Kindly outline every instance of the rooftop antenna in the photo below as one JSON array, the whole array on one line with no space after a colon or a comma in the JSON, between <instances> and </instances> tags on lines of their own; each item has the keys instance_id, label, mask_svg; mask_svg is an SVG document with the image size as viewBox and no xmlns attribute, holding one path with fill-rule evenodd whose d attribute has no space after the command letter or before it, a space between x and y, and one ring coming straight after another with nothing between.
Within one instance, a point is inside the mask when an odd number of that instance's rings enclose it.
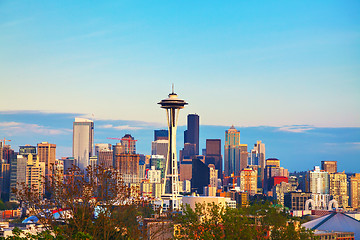
<instances>
[{"instance_id":1,"label":"rooftop antenna","mask_svg":"<svg viewBox=\"0 0 360 240\"><path fill-rule=\"evenodd\" d=\"M174 83L172 83L172 92L174 95Z\"/></svg>"}]
</instances>

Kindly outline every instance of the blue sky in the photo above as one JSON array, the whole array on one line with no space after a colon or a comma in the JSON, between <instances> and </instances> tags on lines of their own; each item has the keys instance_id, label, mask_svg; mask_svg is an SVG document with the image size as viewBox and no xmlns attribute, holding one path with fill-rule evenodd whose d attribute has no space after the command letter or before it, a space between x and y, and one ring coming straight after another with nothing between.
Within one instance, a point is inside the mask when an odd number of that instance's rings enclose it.
<instances>
[{"instance_id":1,"label":"blue sky","mask_svg":"<svg viewBox=\"0 0 360 240\"><path fill-rule=\"evenodd\" d=\"M359 1L154 1L36 1L2 0L0 4L0 121L4 126L10 122L27 123L47 127L35 130L42 134L51 129L53 133L61 132L65 139L71 126L73 115L95 116L98 126L109 124L114 120L121 126L133 126L140 122L151 125L148 134L157 126L164 124L165 113L155 104L168 95L173 82L179 97L190 103L183 111L179 123L184 126L187 113L198 113L201 117L202 124L208 126L203 132L216 131L216 126L220 126L222 132L232 124L239 127L246 137L246 129L288 129L295 125L313 129L299 133L290 132L295 141L303 141L303 136L312 136L311 142L318 140L329 145L315 145L324 152L333 142L314 137L313 132L319 130L350 137L342 141L343 149L358 141L358 131L346 134L349 129L360 128L360 28ZM40 116L54 116L69 113L70 122L55 124L43 122ZM6 111L16 111L20 114L29 111L41 112L36 119L27 114L20 120L14 114L6 115ZM251 144L262 136L253 137L244 143ZM353 155L343 158L350 159L360 158L356 150ZM280 155L280 148L275 148L273 155ZM265 143L271 147L270 137ZM29 143L37 141L28 138Z\"/></svg>"}]
</instances>

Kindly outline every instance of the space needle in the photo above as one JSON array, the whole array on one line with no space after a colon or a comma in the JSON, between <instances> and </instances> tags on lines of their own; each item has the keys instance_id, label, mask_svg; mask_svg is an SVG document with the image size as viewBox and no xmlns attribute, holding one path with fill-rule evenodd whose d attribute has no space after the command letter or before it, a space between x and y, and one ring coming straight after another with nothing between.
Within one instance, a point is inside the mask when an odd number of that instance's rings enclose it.
<instances>
[{"instance_id":1,"label":"space needle","mask_svg":"<svg viewBox=\"0 0 360 240\"><path fill-rule=\"evenodd\" d=\"M162 191L162 199L166 200L170 200L169 206L171 206L173 210L178 209L180 204L179 205L180 196L179 192L178 175L178 171L176 151L176 135L178 119L179 111L181 109L188 104L183 100L178 98L177 94L174 91L174 86L172 86L172 93L168 94L168 98L162 100L157 104L160 104L162 108L166 109L168 126L169 136L168 152L167 156L165 174L164 183Z\"/></svg>"}]
</instances>

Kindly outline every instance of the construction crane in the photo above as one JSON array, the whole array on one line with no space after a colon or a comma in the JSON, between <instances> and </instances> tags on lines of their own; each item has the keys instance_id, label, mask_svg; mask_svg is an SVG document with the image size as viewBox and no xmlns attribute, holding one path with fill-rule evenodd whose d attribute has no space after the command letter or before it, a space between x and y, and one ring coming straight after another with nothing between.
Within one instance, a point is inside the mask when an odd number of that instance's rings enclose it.
<instances>
[{"instance_id":1,"label":"construction crane","mask_svg":"<svg viewBox=\"0 0 360 240\"><path fill-rule=\"evenodd\" d=\"M3 142L3 147L5 147L6 141L10 141L9 142L12 140L9 140L4 137L3 140L0 140L1 141Z\"/></svg>"},{"instance_id":2,"label":"construction crane","mask_svg":"<svg viewBox=\"0 0 360 240\"><path fill-rule=\"evenodd\" d=\"M107 139L117 140L121 141L121 138L113 138L107 137Z\"/></svg>"}]
</instances>

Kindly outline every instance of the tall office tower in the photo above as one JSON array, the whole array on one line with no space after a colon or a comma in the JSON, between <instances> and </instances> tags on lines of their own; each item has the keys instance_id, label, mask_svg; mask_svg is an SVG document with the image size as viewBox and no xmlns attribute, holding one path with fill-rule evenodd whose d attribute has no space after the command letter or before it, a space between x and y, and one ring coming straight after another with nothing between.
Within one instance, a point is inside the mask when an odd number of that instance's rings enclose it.
<instances>
[{"instance_id":1,"label":"tall office tower","mask_svg":"<svg viewBox=\"0 0 360 240\"><path fill-rule=\"evenodd\" d=\"M246 168L240 171L240 190L246 192L247 192L251 195L255 195L257 192L257 172L255 171L251 168Z\"/></svg>"},{"instance_id":2,"label":"tall office tower","mask_svg":"<svg viewBox=\"0 0 360 240\"><path fill-rule=\"evenodd\" d=\"M25 156L29 155L27 154L31 154L35 155L36 153L36 146L26 145L24 146L20 146L19 149L19 154Z\"/></svg>"},{"instance_id":3,"label":"tall office tower","mask_svg":"<svg viewBox=\"0 0 360 240\"><path fill-rule=\"evenodd\" d=\"M308 180L308 188L307 192L310 192L314 194L329 194L329 176L328 172L322 171L319 166L315 166L314 170L313 171L309 171L308 174L307 178Z\"/></svg>"},{"instance_id":4,"label":"tall office tower","mask_svg":"<svg viewBox=\"0 0 360 240\"><path fill-rule=\"evenodd\" d=\"M83 171L89 164L89 158L93 156L94 140L94 122L90 120L81 118L75 118L75 122L73 124L73 156L75 160L75 165L79 167Z\"/></svg>"},{"instance_id":5,"label":"tall office tower","mask_svg":"<svg viewBox=\"0 0 360 240\"><path fill-rule=\"evenodd\" d=\"M180 181L190 181L192 178L192 159L184 159L184 160L180 162L179 171L180 169Z\"/></svg>"},{"instance_id":6,"label":"tall office tower","mask_svg":"<svg viewBox=\"0 0 360 240\"><path fill-rule=\"evenodd\" d=\"M159 139L161 140L156 140L152 142L152 146L151 153L153 155L161 155L165 157L165 159L167 159L168 149L168 140L163 140Z\"/></svg>"},{"instance_id":7,"label":"tall office tower","mask_svg":"<svg viewBox=\"0 0 360 240\"><path fill-rule=\"evenodd\" d=\"M338 202L339 206L339 207L344 208L348 207L348 198L349 200L347 185L348 185L347 176L344 171L341 173L330 173L330 195Z\"/></svg>"},{"instance_id":8,"label":"tall office tower","mask_svg":"<svg viewBox=\"0 0 360 240\"><path fill-rule=\"evenodd\" d=\"M0 161L0 171L1 169L0 176L0 188L1 198L4 202L9 200L10 188L10 164L8 163L3 159L1 160Z\"/></svg>"},{"instance_id":9,"label":"tall office tower","mask_svg":"<svg viewBox=\"0 0 360 240\"><path fill-rule=\"evenodd\" d=\"M0 160L4 159L3 158L3 144L0 140Z\"/></svg>"},{"instance_id":10,"label":"tall office tower","mask_svg":"<svg viewBox=\"0 0 360 240\"><path fill-rule=\"evenodd\" d=\"M169 139L168 136L169 135L168 130L167 130L161 129L163 130L154 130L154 141L161 140L167 140Z\"/></svg>"},{"instance_id":11,"label":"tall office tower","mask_svg":"<svg viewBox=\"0 0 360 240\"><path fill-rule=\"evenodd\" d=\"M199 155L199 115L195 114L189 114L187 117L187 129L184 133L184 143L189 143L194 144L196 145L195 150L195 155Z\"/></svg>"},{"instance_id":12,"label":"tall office tower","mask_svg":"<svg viewBox=\"0 0 360 240\"><path fill-rule=\"evenodd\" d=\"M337 171L337 161L321 161L321 169L329 173L329 174L332 173L336 173Z\"/></svg>"},{"instance_id":13,"label":"tall office tower","mask_svg":"<svg viewBox=\"0 0 360 240\"><path fill-rule=\"evenodd\" d=\"M163 199L169 199L170 204L171 208L175 210L179 208L179 201L180 193L179 195L178 172L176 152L176 135L178 116L180 109L184 108L187 103L183 100L179 99L177 95L174 90L169 94L167 99L165 99L158 103L162 108L166 109L169 134L169 145L168 156L166 165L165 178L163 190ZM167 191L167 181L169 184L169 191Z\"/></svg>"},{"instance_id":14,"label":"tall office tower","mask_svg":"<svg viewBox=\"0 0 360 240\"><path fill-rule=\"evenodd\" d=\"M209 183L210 187L214 187L215 189L216 190L218 186L218 170L216 169L214 164L210 164L208 165L209 171L209 180L210 178Z\"/></svg>"},{"instance_id":15,"label":"tall office tower","mask_svg":"<svg viewBox=\"0 0 360 240\"><path fill-rule=\"evenodd\" d=\"M119 172L122 176L124 182L127 183L139 183L139 161L140 157L139 154L129 154L125 153L121 154L122 153L118 154L114 154L114 168L119 171Z\"/></svg>"},{"instance_id":16,"label":"tall office tower","mask_svg":"<svg viewBox=\"0 0 360 240\"><path fill-rule=\"evenodd\" d=\"M233 125L230 129L225 132L225 136L224 157L224 172L225 176L230 176L233 174L236 176L238 176L240 169L236 169L237 163L237 161L240 161L239 151L240 147L240 131L236 130L234 126ZM239 163L238 166L240 165Z\"/></svg>"},{"instance_id":17,"label":"tall office tower","mask_svg":"<svg viewBox=\"0 0 360 240\"><path fill-rule=\"evenodd\" d=\"M99 152L99 151L104 150L111 150L111 144L105 143L97 143L99 144L95 144L95 155L98 156Z\"/></svg>"},{"instance_id":18,"label":"tall office tower","mask_svg":"<svg viewBox=\"0 0 360 240\"><path fill-rule=\"evenodd\" d=\"M69 170L70 169L74 167L75 163L75 161L73 157L63 157L64 158L61 158L62 163L63 161L63 167L64 175L67 175Z\"/></svg>"},{"instance_id":19,"label":"tall office tower","mask_svg":"<svg viewBox=\"0 0 360 240\"><path fill-rule=\"evenodd\" d=\"M10 164L11 160L12 159L13 159L15 155L14 154L14 150L10 148L12 147L9 145L5 145L3 148L3 158L5 161L5 162Z\"/></svg>"},{"instance_id":20,"label":"tall office tower","mask_svg":"<svg viewBox=\"0 0 360 240\"><path fill-rule=\"evenodd\" d=\"M25 156L23 155L17 155L17 158L12 159L11 163L10 184L11 189L14 188L21 190L21 184L23 183L27 185L27 186L31 186L33 190L38 192L39 194L43 194L45 189L43 183L43 179L42 177L45 173L45 162L40 163L37 155L33 155L30 153ZM16 201L16 195L12 192L10 195L10 201Z\"/></svg>"},{"instance_id":21,"label":"tall office tower","mask_svg":"<svg viewBox=\"0 0 360 240\"><path fill-rule=\"evenodd\" d=\"M98 164L106 168L114 167L113 166L113 150L107 149L100 149L97 155L98 159Z\"/></svg>"},{"instance_id":22,"label":"tall office tower","mask_svg":"<svg viewBox=\"0 0 360 240\"><path fill-rule=\"evenodd\" d=\"M204 187L209 185L210 179L210 171L209 167L204 164L201 160L197 159L193 159L192 162L192 172L191 187L192 191L197 191L198 194L203 194Z\"/></svg>"},{"instance_id":23,"label":"tall office tower","mask_svg":"<svg viewBox=\"0 0 360 240\"><path fill-rule=\"evenodd\" d=\"M350 177L350 199L351 207L355 209L359 209L360 207L360 173L357 173Z\"/></svg>"},{"instance_id":24,"label":"tall office tower","mask_svg":"<svg viewBox=\"0 0 360 240\"><path fill-rule=\"evenodd\" d=\"M276 158L270 158L266 159L266 166L280 167L280 160Z\"/></svg>"},{"instance_id":25,"label":"tall office tower","mask_svg":"<svg viewBox=\"0 0 360 240\"><path fill-rule=\"evenodd\" d=\"M26 174L27 158L23 155L17 155L17 158L13 158L11 161L11 165L10 170L11 168L10 179L10 189L17 189L21 191L22 187L21 183L25 183L26 181ZM10 194L10 201L17 201L16 194L11 191ZM19 184L21 185L16 185Z\"/></svg>"},{"instance_id":26,"label":"tall office tower","mask_svg":"<svg viewBox=\"0 0 360 240\"><path fill-rule=\"evenodd\" d=\"M51 176L53 171L52 170L55 163L56 157L56 144L51 144L47 142L41 142L43 143L38 143L37 146L39 161L45 163L45 177L47 181L48 179L48 177Z\"/></svg>"},{"instance_id":27,"label":"tall office tower","mask_svg":"<svg viewBox=\"0 0 360 240\"><path fill-rule=\"evenodd\" d=\"M136 154L136 140L129 134L125 134L123 138L121 140L121 146L122 144L125 148L125 153L130 154Z\"/></svg>"},{"instance_id":28,"label":"tall office tower","mask_svg":"<svg viewBox=\"0 0 360 240\"><path fill-rule=\"evenodd\" d=\"M259 165L261 169L261 178L262 182L264 178L265 160L265 144L260 141L257 141L256 145L255 143L254 146L253 151L255 151L258 160L258 164L256 165Z\"/></svg>"},{"instance_id":29,"label":"tall office tower","mask_svg":"<svg viewBox=\"0 0 360 240\"><path fill-rule=\"evenodd\" d=\"M205 163L206 165L213 164L214 164L215 168L218 172L218 174L217 178L222 178L222 173L223 169L222 164L221 145L221 139L206 139L206 148Z\"/></svg>"},{"instance_id":30,"label":"tall office tower","mask_svg":"<svg viewBox=\"0 0 360 240\"><path fill-rule=\"evenodd\" d=\"M194 158L197 154L196 153L196 144L189 143L185 143L184 146L185 147L181 150L180 151L180 161L184 160L185 159L190 159Z\"/></svg>"},{"instance_id":31,"label":"tall office tower","mask_svg":"<svg viewBox=\"0 0 360 240\"><path fill-rule=\"evenodd\" d=\"M248 166L248 157L247 144L240 144L239 152L240 156L240 163L239 170L242 170Z\"/></svg>"}]
</instances>

